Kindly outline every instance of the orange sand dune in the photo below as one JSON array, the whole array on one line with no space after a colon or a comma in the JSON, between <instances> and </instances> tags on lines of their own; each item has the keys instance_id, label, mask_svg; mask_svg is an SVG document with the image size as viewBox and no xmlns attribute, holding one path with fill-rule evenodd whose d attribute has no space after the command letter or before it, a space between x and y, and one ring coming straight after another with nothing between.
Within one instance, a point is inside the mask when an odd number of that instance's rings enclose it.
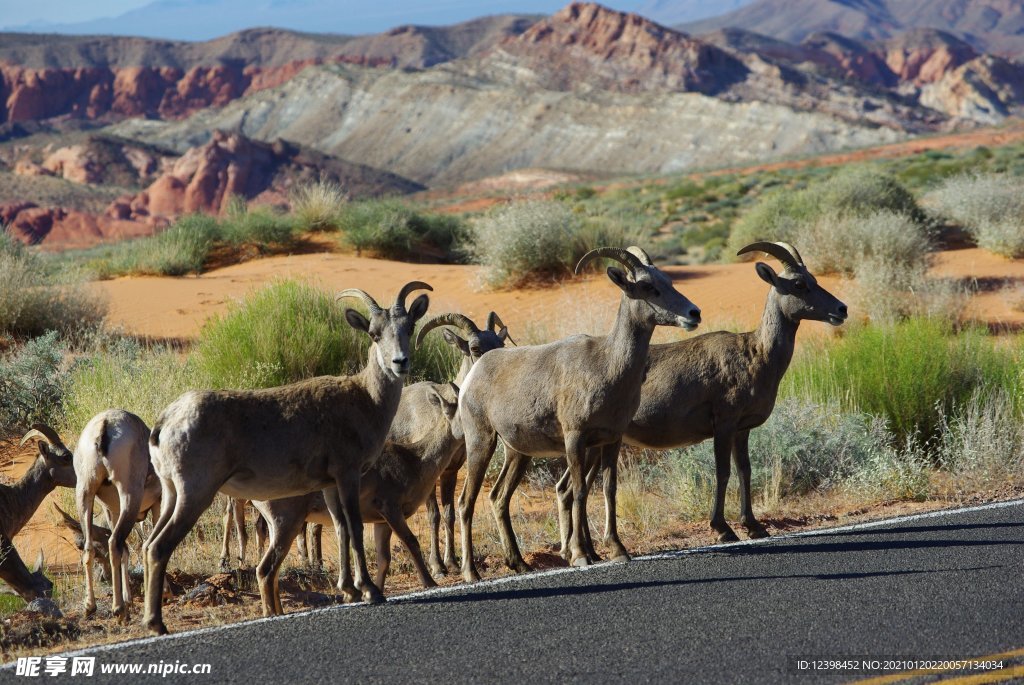
<instances>
[{"instance_id":1,"label":"orange sand dune","mask_svg":"<svg viewBox=\"0 0 1024 685\"><path fill-rule=\"evenodd\" d=\"M433 285L431 312L458 310L481 322L490 310L496 310L513 332L535 332L541 338L605 330L617 309L618 292L605 278L597 275L568 279L550 287L515 290L487 291L479 285L480 266L413 264L356 257L344 254L312 254L268 258L232 266L195 277L171 278L147 277L123 278L98 284L110 299L110 323L122 326L127 332L158 338L194 338L207 317L224 311L230 302L277 278L295 278L309 281L331 291L358 286L381 300L393 296L400 284L410 280L423 280ZM702 308L708 326L756 326L768 290L749 263L667 268L678 289ZM845 286L836 279L826 278L822 281L841 295Z\"/></svg>"},{"instance_id":2,"label":"orange sand dune","mask_svg":"<svg viewBox=\"0 0 1024 685\"><path fill-rule=\"evenodd\" d=\"M550 287L513 290L487 291L479 285L480 266L415 264L356 257L348 254L323 253L274 257L231 266L194 277L171 278L155 277L122 278L97 284L109 296L111 324L122 326L127 332L154 338L193 339L209 316L225 311L229 303L276 279L293 278L309 281L331 291L358 286L381 300L393 296L400 284L410 280L423 280L433 285L431 312L458 310L481 322L490 310L496 310L513 332L536 339L550 339L578 332L599 332L607 329L619 301L614 287L602 276L568 279ZM753 328L759 320L767 290L750 263L667 268L677 287L703 310L706 323L702 331L725 327ZM1024 260L1008 260L977 248L942 252L936 257L935 275L977 281L981 291L971 302L969 315L994 325L1024 326L1024 313L1012 309L1004 287L1024 284ZM850 284L834 277L823 277L820 282L843 299L852 296ZM682 332L670 331L658 333L661 339L676 337ZM827 327L808 327L808 331L828 331Z\"/></svg>"}]
</instances>

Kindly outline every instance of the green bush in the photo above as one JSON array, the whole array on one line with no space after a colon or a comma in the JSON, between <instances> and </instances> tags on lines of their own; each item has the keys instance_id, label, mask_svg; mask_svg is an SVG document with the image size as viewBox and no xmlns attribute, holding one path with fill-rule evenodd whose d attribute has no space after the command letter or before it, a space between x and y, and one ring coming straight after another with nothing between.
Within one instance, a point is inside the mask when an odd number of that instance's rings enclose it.
<instances>
[{"instance_id":1,"label":"green bush","mask_svg":"<svg viewBox=\"0 0 1024 685\"><path fill-rule=\"evenodd\" d=\"M363 367L370 341L366 335L351 328L344 319L344 308L357 306L353 301L336 302L331 295L310 285L294 281L281 281L254 292L221 316L213 318L203 328L193 356L198 369L208 386L215 388L251 388L275 386L314 376L352 373Z\"/></svg>"},{"instance_id":2,"label":"green bush","mask_svg":"<svg viewBox=\"0 0 1024 685\"><path fill-rule=\"evenodd\" d=\"M1011 258L1024 257L1024 195L1021 178L1002 174L959 175L948 180L939 188L928 195L927 199L942 214L950 218L964 227L980 247Z\"/></svg>"},{"instance_id":3,"label":"green bush","mask_svg":"<svg viewBox=\"0 0 1024 685\"><path fill-rule=\"evenodd\" d=\"M1014 398L1020 398L1018 364L1012 351L995 345L983 331L969 328L954 335L950 322L939 319L916 318L891 326L868 326L855 329L841 338L811 346L810 352L800 355L784 379L783 394L790 396L806 397L818 402L837 401L844 411L864 412L884 418L899 441L914 440L926 442L939 435L943 417L955 415L976 394L989 395L1000 392Z\"/></svg>"},{"instance_id":4,"label":"green bush","mask_svg":"<svg viewBox=\"0 0 1024 685\"><path fill-rule=\"evenodd\" d=\"M422 260L425 254L451 261L457 261L468 236L468 230L463 220L454 216L418 212L404 202L393 199L375 199L349 203L341 208L339 220L346 242L360 253L364 251L386 258L405 260Z\"/></svg>"},{"instance_id":5,"label":"green bush","mask_svg":"<svg viewBox=\"0 0 1024 685\"><path fill-rule=\"evenodd\" d=\"M927 267L934 245L928 232L904 214L883 210L863 216L839 215L825 215L802 228L799 237L799 250L816 272L827 273L838 272L850 277L865 262L884 262L894 269L907 272Z\"/></svg>"},{"instance_id":6,"label":"green bush","mask_svg":"<svg viewBox=\"0 0 1024 685\"><path fill-rule=\"evenodd\" d=\"M183 358L178 352L168 348L147 349L131 338L108 338L96 340L90 350L77 360L70 371L64 401L63 433L76 434L99 412L109 408L120 408L137 414L151 426L162 409L184 392L207 386L192 362Z\"/></svg>"},{"instance_id":7,"label":"green bush","mask_svg":"<svg viewBox=\"0 0 1024 685\"><path fill-rule=\"evenodd\" d=\"M298 224L290 216L278 214L268 207L259 207L249 208L243 199L234 197L218 227L218 238L232 245L253 244L260 246L288 247L294 243Z\"/></svg>"},{"instance_id":8,"label":"green bush","mask_svg":"<svg viewBox=\"0 0 1024 685\"><path fill-rule=\"evenodd\" d=\"M866 217L882 211L904 215L918 225L924 225L926 218L912 194L892 176L867 167L846 167L825 180L817 180L800 190L781 189L767 195L735 224L729 242L729 249L733 254L746 244L760 240L785 241L798 244L803 228L825 216Z\"/></svg>"},{"instance_id":9,"label":"green bush","mask_svg":"<svg viewBox=\"0 0 1024 685\"><path fill-rule=\"evenodd\" d=\"M88 263L103 277L131 274L176 276L191 273L200 273L214 243L220 236L219 224L214 217L194 213L181 218L165 230L152 236L116 244L108 253Z\"/></svg>"},{"instance_id":10,"label":"green bush","mask_svg":"<svg viewBox=\"0 0 1024 685\"><path fill-rule=\"evenodd\" d=\"M30 340L10 354L0 358L0 438L26 431L32 423L41 422L52 424L60 417L64 386L67 378L64 360L67 349L55 330Z\"/></svg>"},{"instance_id":11,"label":"green bush","mask_svg":"<svg viewBox=\"0 0 1024 685\"><path fill-rule=\"evenodd\" d=\"M21 335L37 335L51 329L67 333L97 327L106 315L106 303L89 288L83 287L87 274L69 264L54 269L33 250L23 245L4 230L0 230L0 332Z\"/></svg>"}]
</instances>

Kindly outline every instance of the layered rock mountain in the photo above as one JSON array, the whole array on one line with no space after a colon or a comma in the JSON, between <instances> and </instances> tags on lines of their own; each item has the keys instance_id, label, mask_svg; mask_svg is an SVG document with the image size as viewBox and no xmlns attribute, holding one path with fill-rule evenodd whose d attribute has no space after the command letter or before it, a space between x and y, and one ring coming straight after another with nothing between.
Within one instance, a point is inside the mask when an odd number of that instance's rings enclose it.
<instances>
[{"instance_id":1,"label":"layered rock mountain","mask_svg":"<svg viewBox=\"0 0 1024 685\"><path fill-rule=\"evenodd\" d=\"M0 123L37 120L60 116L110 120L138 116L180 118L209 106L220 107L243 95L281 85L310 65L341 62L393 68L419 68L484 51L505 36L518 34L534 23L530 17L498 16L441 28L402 26L380 35L354 37L313 35L273 29L253 29L203 43L191 43L115 37L75 37L31 34L0 34Z\"/></svg>"},{"instance_id":2,"label":"layered rock mountain","mask_svg":"<svg viewBox=\"0 0 1024 685\"><path fill-rule=\"evenodd\" d=\"M828 32L859 40L881 40L894 37L915 29L927 28L951 33L968 42L978 51L1003 56L1024 55L1024 0L758 0L739 9L706 19L676 25L680 30L699 35L726 28L738 28L756 32L793 43L800 43L813 33Z\"/></svg>"}]
</instances>

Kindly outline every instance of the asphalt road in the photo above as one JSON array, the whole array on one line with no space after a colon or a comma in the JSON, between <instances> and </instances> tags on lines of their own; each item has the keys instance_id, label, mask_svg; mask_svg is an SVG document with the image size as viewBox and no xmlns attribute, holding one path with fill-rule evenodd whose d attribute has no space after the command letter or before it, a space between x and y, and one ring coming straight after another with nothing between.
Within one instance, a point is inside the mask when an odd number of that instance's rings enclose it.
<instances>
[{"instance_id":1,"label":"asphalt road","mask_svg":"<svg viewBox=\"0 0 1024 685\"><path fill-rule=\"evenodd\" d=\"M142 641L86 652L96 658L96 674L79 682L313 683L330 682L500 682L533 683L573 681L719 683L844 682L872 675L847 671L797 671L797 660L886 659L959 659L1009 652L1001 680L1015 673L1024 681L1024 502L1007 506L930 515L865 527L728 545L580 571L566 570L423 593L376 607L337 607L288 617ZM99 667L113 663L158 663L211 663L211 675L152 677L102 675ZM0 682L28 682L9 670L0 671Z\"/></svg>"}]
</instances>

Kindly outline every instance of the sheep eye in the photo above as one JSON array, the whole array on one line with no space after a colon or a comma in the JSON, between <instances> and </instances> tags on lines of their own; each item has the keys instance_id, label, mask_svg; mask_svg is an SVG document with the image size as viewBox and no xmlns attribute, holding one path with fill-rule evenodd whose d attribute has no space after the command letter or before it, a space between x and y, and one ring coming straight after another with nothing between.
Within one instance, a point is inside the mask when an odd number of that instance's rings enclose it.
<instances>
[{"instance_id":1,"label":"sheep eye","mask_svg":"<svg viewBox=\"0 0 1024 685\"><path fill-rule=\"evenodd\" d=\"M802 280L794 281L794 288L797 290L803 291L807 290L807 284Z\"/></svg>"}]
</instances>

